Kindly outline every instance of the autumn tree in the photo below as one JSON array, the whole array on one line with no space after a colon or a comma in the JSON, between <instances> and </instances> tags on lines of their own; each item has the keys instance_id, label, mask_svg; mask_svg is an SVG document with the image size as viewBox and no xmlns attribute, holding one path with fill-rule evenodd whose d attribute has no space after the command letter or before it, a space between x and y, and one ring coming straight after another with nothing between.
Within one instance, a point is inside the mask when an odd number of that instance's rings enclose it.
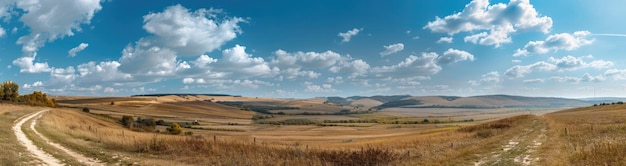
<instances>
[{"instance_id":1,"label":"autumn tree","mask_svg":"<svg viewBox=\"0 0 626 166\"><path fill-rule=\"evenodd\" d=\"M6 81L0 85L0 94L1 94L0 99L3 100L14 101L18 98L19 94L19 85L11 81Z\"/></svg>"},{"instance_id":2,"label":"autumn tree","mask_svg":"<svg viewBox=\"0 0 626 166\"><path fill-rule=\"evenodd\" d=\"M182 133L183 131L181 127L178 123L172 123L168 129L167 127L167 131L171 134L177 135Z\"/></svg>"}]
</instances>

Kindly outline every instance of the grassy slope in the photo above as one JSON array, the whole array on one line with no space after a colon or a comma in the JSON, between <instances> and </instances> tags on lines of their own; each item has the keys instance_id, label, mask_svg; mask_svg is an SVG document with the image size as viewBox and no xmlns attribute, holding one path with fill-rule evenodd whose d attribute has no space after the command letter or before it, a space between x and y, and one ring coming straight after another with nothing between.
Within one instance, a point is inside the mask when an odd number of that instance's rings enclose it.
<instances>
[{"instance_id":1,"label":"grassy slope","mask_svg":"<svg viewBox=\"0 0 626 166\"><path fill-rule=\"evenodd\" d=\"M18 164L34 160L34 158L26 155L26 148L22 146L18 143L17 139L12 130L13 122L18 118L29 113L35 112L37 108L21 106L17 106L8 104L4 104L0 103L0 125L5 127L0 128L0 150L0 165L20 165Z\"/></svg>"},{"instance_id":2,"label":"grassy slope","mask_svg":"<svg viewBox=\"0 0 626 166\"><path fill-rule=\"evenodd\" d=\"M544 115L549 123L548 139L540 151L543 155L541 162L546 165L555 165L559 164L576 165L626 165L626 105L610 105L608 106L585 107L556 112Z\"/></svg>"}]
</instances>

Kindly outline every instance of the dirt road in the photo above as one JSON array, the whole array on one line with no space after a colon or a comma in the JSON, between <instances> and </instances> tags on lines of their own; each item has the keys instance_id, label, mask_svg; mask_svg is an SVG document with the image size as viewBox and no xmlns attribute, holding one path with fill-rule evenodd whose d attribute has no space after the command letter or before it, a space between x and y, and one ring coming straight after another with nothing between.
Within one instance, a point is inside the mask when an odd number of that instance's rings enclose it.
<instances>
[{"instance_id":1,"label":"dirt road","mask_svg":"<svg viewBox=\"0 0 626 166\"><path fill-rule=\"evenodd\" d=\"M500 147L502 148L493 152L489 155L474 163L475 166L484 165L520 165L524 166L531 165L539 159L534 153L542 144L546 139L547 124L543 118L539 118L532 121L529 128L510 139Z\"/></svg>"},{"instance_id":2,"label":"dirt road","mask_svg":"<svg viewBox=\"0 0 626 166\"><path fill-rule=\"evenodd\" d=\"M68 149L64 147L59 144L52 142L36 130L35 129L35 125L37 124L37 120L48 110L43 110L30 114L29 114L19 118L12 128L18 140L22 145L26 147L28 151L34 155L37 158L43 162L42 164L54 166L59 165L63 165L60 160L56 158L42 150L38 147L26 136L21 127L27 122L32 119L33 119L30 123L30 129L33 130L36 135L45 142L52 146L57 150L64 152L78 161L86 165L104 165L97 160L89 158L82 155L78 153Z\"/></svg>"}]
</instances>

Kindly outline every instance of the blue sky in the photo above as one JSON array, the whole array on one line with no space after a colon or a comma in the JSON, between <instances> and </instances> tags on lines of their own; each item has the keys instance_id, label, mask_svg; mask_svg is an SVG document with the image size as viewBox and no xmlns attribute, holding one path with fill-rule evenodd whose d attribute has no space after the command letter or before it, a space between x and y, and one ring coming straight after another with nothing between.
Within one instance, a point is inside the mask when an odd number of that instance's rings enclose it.
<instances>
[{"instance_id":1,"label":"blue sky","mask_svg":"<svg viewBox=\"0 0 626 166\"><path fill-rule=\"evenodd\" d=\"M0 81L9 80L19 83L23 93L38 90L57 95L125 96L135 94L158 93L222 93L252 96L293 98L324 96L382 95L406 94L419 96L428 95L447 95L464 96L498 94L565 97L626 96L626 61L623 57L626 50L626 11L622 10L626 2L619 0L609 0L600 2L581 0L530 1L526 0L497 1L478 0L470 1L309 1L177 1L157 0L153 1L89 0L5 0L0 3Z\"/></svg>"}]
</instances>

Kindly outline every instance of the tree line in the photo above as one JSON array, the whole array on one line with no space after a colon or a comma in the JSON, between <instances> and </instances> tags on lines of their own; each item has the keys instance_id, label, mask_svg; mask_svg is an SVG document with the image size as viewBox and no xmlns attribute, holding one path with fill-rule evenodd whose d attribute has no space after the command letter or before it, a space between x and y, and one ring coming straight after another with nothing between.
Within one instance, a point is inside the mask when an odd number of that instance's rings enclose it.
<instances>
[{"instance_id":1,"label":"tree line","mask_svg":"<svg viewBox=\"0 0 626 166\"><path fill-rule=\"evenodd\" d=\"M17 83L10 81L4 81L0 86L0 100L3 101L28 104L28 105L39 106L56 107L56 100L48 98L47 94L43 93L40 91L35 91L31 94L23 95L19 96L19 86Z\"/></svg>"}]
</instances>

